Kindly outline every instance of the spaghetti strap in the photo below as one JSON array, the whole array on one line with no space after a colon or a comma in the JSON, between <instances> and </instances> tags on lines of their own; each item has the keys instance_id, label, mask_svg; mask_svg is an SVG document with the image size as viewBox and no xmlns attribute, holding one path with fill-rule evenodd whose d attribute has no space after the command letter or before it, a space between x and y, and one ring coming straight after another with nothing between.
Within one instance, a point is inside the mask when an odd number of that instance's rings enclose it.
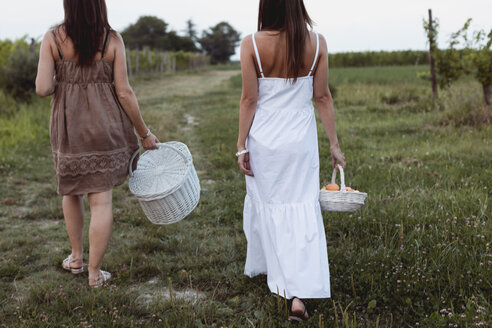
<instances>
[{"instance_id":1,"label":"spaghetti strap","mask_svg":"<svg viewBox=\"0 0 492 328\"><path fill-rule=\"evenodd\" d=\"M258 65L260 72L262 78L265 78L263 71L259 54L257 46L255 39L255 33L252 34L252 39L254 47L254 49Z\"/></svg>"},{"instance_id":2,"label":"spaghetti strap","mask_svg":"<svg viewBox=\"0 0 492 328\"><path fill-rule=\"evenodd\" d=\"M103 59L105 57L108 45L109 45L109 41L111 32L111 30L108 30L106 34L105 40L103 46L102 54L101 55L101 59Z\"/></svg>"},{"instance_id":3,"label":"spaghetti strap","mask_svg":"<svg viewBox=\"0 0 492 328\"><path fill-rule=\"evenodd\" d=\"M309 72L308 76L312 76L311 75L315 67L317 60L319 52L319 34L316 32L315 31L316 37L316 52L314 60L311 68Z\"/></svg>"},{"instance_id":4,"label":"spaghetti strap","mask_svg":"<svg viewBox=\"0 0 492 328\"><path fill-rule=\"evenodd\" d=\"M54 30L52 30L52 34L57 48L60 59L63 60L64 58L62 53L61 48L58 41Z\"/></svg>"}]
</instances>

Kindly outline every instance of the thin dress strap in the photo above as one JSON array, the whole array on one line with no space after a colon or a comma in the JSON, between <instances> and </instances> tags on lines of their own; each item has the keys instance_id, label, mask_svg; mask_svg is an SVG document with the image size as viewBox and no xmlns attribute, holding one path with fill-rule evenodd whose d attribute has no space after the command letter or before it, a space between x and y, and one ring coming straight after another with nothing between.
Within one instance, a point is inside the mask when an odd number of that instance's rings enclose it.
<instances>
[{"instance_id":1,"label":"thin dress strap","mask_svg":"<svg viewBox=\"0 0 492 328\"><path fill-rule=\"evenodd\" d=\"M316 37L316 52L314 60L311 68L308 74L308 76L312 76L311 75L315 67L317 60L319 52L319 34L316 32L315 31Z\"/></svg>"},{"instance_id":2,"label":"thin dress strap","mask_svg":"<svg viewBox=\"0 0 492 328\"><path fill-rule=\"evenodd\" d=\"M262 78L265 78L263 71L259 54L257 46L255 39L255 33L252 34L252 39L254 47L254 49L257 60L258 65L260 72Z\"/></svg>"},{"instance_id":3,"label":"thin dress strap","mask_svg":"<svg viewBox=\"0 0 492 328\"><path fill-rule=\"evenodd\" d=\"M106 34L105 40L103 46L102 54L101 55L101 59L103 59L105 57L107 49L109 42L111 31L112 30L108 30Z\"/></svg>"},{"instance_id":4,"label":"thin dress strap","mask_svg":"<svg viewBox=\"0 0 492 328\"><path fill-rule=\"evenodd\" d=\"M52 34L56 45L57 47L58 53L60 57L61 60L65 59L64 58L62 53L61 48L58 41L54 30L52 30Z\"/></svg>"}]
</instances>

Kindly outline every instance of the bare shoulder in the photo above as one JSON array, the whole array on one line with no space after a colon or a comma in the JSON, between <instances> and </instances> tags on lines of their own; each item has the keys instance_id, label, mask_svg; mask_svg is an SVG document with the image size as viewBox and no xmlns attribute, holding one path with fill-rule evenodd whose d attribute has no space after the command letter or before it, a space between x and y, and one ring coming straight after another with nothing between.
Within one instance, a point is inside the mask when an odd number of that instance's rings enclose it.
<instances>
[{"instance_id":1,"label":"bare shoulder","mask_svg":"<svg viewBox=\"0 0 492 328\"><path fill-rule=\"evenodd\" d=\"M316 37L316 33L319 37L319 49L321 53L327 53L327 43L325 38L321 33L317 33L312 31L311 30L310 35L313 39L314 38L315 41Z\"/></svg>"},{"instance_id":2,"label":"bare shoulder","mask_svg":"<svg viewBox=\"0 0 492 328\"><path fill-rule=\"evenodd\" d=\"M252 45L252 34L250 34L246 36L242 39L241 43L242 47L244 44L244 46L248 45Z\"/></svg>"},{"instance_id":3,"label":"bare shoulder","mask_svg":"<svg viewBox=\"0 0 492 328\"><path fill-rule=\"evenodd\" d=\"M252 34L250 34L248 35L242 39L241 44L241 51L247 51L252 50L253 46L252 39Z\"/></svg>"},{"instance_id":4,"label":"bare shoulder","mask_svg":"<svg viewBox=\"0 0 492 328\"><path fill-rule=\"evenodd\" d=\"M60 26L56 26L51 28L44 34L43 41L54 43L55 41L55 36L59 43L60 42L65 38L64 29Z\"/></svg>"},{"instance_id":5,"label":"bare shoulder","mask_svg":"<svg viewBox=\"0 0 492 328\"><path fill-rule=\"evenodd\" d=\"M124 47L124 41L121 35L121 34L114 30L111 30L111 38L114 42L115 46L120 47Z\"/></svg>"},{"instance_id":6,"label":"bare shoulder","mask_svg":"<svg viewBox=\"0 0 492 328\"><path fill-rule=\"evenodd\" d=\"M49 51L54 58L56 52L57 46L56 47L54 32L55 34L55 29L50 29L44 34L41 46L42 49L46 49L46 51Z\"/></svg>"},{"instance_id":7,"label":"bare shoulder","mask_svg":"<svg viewBox=\"0 0 492 328\"><path fill-rule=\"evenodd\" d=\"M54 29L50 29L45 33L43 37L43 41L42 42L46 44L52 44L50 43L54 42L54 36L53 38Z\"/></svg>"}]
</instances>

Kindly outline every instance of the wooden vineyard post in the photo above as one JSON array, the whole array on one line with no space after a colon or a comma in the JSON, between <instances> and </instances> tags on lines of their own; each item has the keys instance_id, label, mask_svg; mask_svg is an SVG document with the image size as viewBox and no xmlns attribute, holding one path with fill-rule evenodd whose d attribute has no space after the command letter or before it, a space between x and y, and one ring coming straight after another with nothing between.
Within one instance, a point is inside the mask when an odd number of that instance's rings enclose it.
<instances>
[{"instance_id":1,"label":"wooden vineyard post","mask_svg":"<svg viewBox=\"0 0 492 328\"><path fill-rule=\"evenodd\" d=\"M136 57L135 70L135 74L138 74L139 72L139 50L137 47L136 52Z\"/></svg>"},{"instance_id":2,"label":"wooden vineyard post","mask_svg":"<svg viewBox=\"0 0 492 328\"><path fill-rule=\"evenodd\" d=\"M148 52L148 56L147 57L149 70L152 71L153 66L152 63L152 52L149 48Z\"/></svg>"},{"instance_id":3,"label":"wooden vineyard post","mask_svg":"<svg viewBox=\"0 0 492 328\"><path fill-rule=\"evenodd\" d=\"M165 72L165 65L166 61L165 58L165 54L163 53L162 52L160 58L161 56L160 71L161 73Z\"/></svg>"},{"instance_id":4,"label":"wooden vineyard post","mask_svg":"<svg viewBox=\"0 0 492 328\"><path fill-rule=\"evenodd\" d=\"M436 47L434 30L432 18L432 10L430 9L428 10L429 16L429 30L428 34L429 42L430 45L429 52L430 71L431 77L432 90L434 98L434 99L438 100L438 93L436 75L435 71L434 52Z\"/></svg>"},{"instance_id":5,"label":"wooden vineyard post","mask_svg":"<svg viewBox=\"0 0 492 328\"><path fill-rule=\"evenodd\" d=\"M126 51L127 66L128 74L131 79L132 76L132 71L131 54L130 49L127 48Z\"/></svg>"},{"instance_id":6,"label":"wooden vineyard post","mask_svg":"<svg viewBox=\"0 0 492 328\"><path fill-rule=\"evenodd\" d=\"M143 62L144 66L145 66L145 62L147 54L147 47L144 47L142 51L142 55L144 63ZM145 67L144 68L145 71Z\"/></svg>"}]
</instances>

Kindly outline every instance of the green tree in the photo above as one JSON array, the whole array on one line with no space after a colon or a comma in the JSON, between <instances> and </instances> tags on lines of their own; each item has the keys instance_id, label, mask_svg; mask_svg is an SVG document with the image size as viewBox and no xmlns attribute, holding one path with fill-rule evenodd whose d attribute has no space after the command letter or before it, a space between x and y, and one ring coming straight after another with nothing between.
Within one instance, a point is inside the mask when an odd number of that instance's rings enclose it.
<instances>
[{"instance_id":1,"label":"green tree","mask_svg":"<svg viewBox=\"0 0 492 328\"><path fill-rule=\"evenodd\" d=\"M163 48L169 50L171 49L177 51L193 52L197 52L198 50L195 43L191 38L179 36L175 31L170 31L166 36L164 40L164 44Z\"/></svg>"},{"instance_id":2,"label":"green tree","mask_svg":"<svg viewBox=\"0 0 492 328\"><path fill-rule=\"evenodd\" d=\"M483 90L484 98L487 105L492 105L492 29L488 34L482 30L471 32L470 28L472 20L470 17L461 29L451 35L448 49L441 50L436 47L434 53L437 60L437 65L438 81L441 88L446 88L459 79L464 74L472 73L477 80L481 83ZM424 27L428 32L428 27L424 21ZM434 36L437 40L437 28Z\"/></svg>"},{"instance_id":3,"label":"green tree","mask_svg":"<svg viewBox=\"0 0 492 328\"><path fill-rule=\"evenodd\" d=\"M27 100L33 93L35 89L35 81L39 55L37 50L31 51L25 47L17 46L11 53L6 63L2 68L0 74L2 78L1 84L2 88L18 99Z\"/></svg>"},{"instance_id":4,"label":"green tree","mask_svg":"<svg viewBox=\"0 0 492 328\"><path fill-rule=\"evenodd\" d=\"M487 105L492 105L492 53L491 49L492 45L492 30L487 34L482 30L475 32L472 40L473 50L466 52L466 59L471 65L471 70L477 80L481 83L483 90L484 98Z\"/></svg>"},{"instance_id":5,"label":"green tree","mask_svg":"<svg viewBox=\"0 0 492 328\"><path fill-rule=\"evenodd\" d=\"M186 23L186 27L184 31L186 37L193 43L194 47L194 51L199 51L198 34L195 23L191 20L193 19L189 19Z\"/></svg>"},{"instance_id":6,"label":"green tree","mask_svg":"<svg viewBox=\"0 0 492 328\"><path fill-rule=\"evenodd\" d=\"M199 41L203 49L211 58L212 64L223 63L228 62L231 56L235 54L235 50L240 40L240 33L235 30L228 22L221 22L220 23L212 27L207 31L203 31L202 36Z\"/></svg>"},{"instance_id":7,"label":"green tree","mask_svg":"<svg viewBox=\"0 0 492 328\"><path fill-rule=\"evenodd\" d=\"M126 44L131 48L143 49L144 47L148 47L152 49L175 51L181 51L197 52L197 47L191 38L178 35L175 31L167 31L168 25L164 20L154 16L141 16L136 23L129 26L121 33Z\"/></svg>"},{"instance_id":8,"label":"green tree","mask_svg":"<svg viewBox=\"0 0 492 328\"><path fill-rule=\"evenodd\" d=\"M0 41L0 70L4 67L7 62L10 55L14 46L13 42L9 40L3 40L5 41ZM0 75L0 79L1 81L1 77Z\"/></svg>"},{"instance_id":9,"label":"green tree","mask_svg":"<svg viewBox=\"0 0 492 328\"><path fill-rule=\"evenodd\" d=\"M196 41L198 37L198 34L195 27L196 26L192 19L188 19L186 23L186 28L184 31L186 36L190 39L194 41Z\"/></svg>"},{"instance_id":10,"label":"green tree","mask_svg":"<svg viewBox=\"0 0 492 328\"><path fill-rule=\"evenodd\" d=\"M160 18L153 16L141 16L135 24L132 24L123 30L121 34L127 46L131 48L136 48L141 49L146 46L152 48L163 49L166 42L167 30L168 24Z\"/></svg>"},{"instance_id":11,"label":"green tree","mask_svg":"<svg viewBox=\"0 0 492 328\"><path fill-rule=\"evenodd\" d=\"M463 47L463 41L467 42L467 32L471 22L470 18L461 29L451 35L448 49L440 50L436 48L437 71L439 78L439 84L441 88L447 88L461 77L466 71L466 65L464 59L465 51L456 49L459 47Z\"/></svg>"}]
</instances>

